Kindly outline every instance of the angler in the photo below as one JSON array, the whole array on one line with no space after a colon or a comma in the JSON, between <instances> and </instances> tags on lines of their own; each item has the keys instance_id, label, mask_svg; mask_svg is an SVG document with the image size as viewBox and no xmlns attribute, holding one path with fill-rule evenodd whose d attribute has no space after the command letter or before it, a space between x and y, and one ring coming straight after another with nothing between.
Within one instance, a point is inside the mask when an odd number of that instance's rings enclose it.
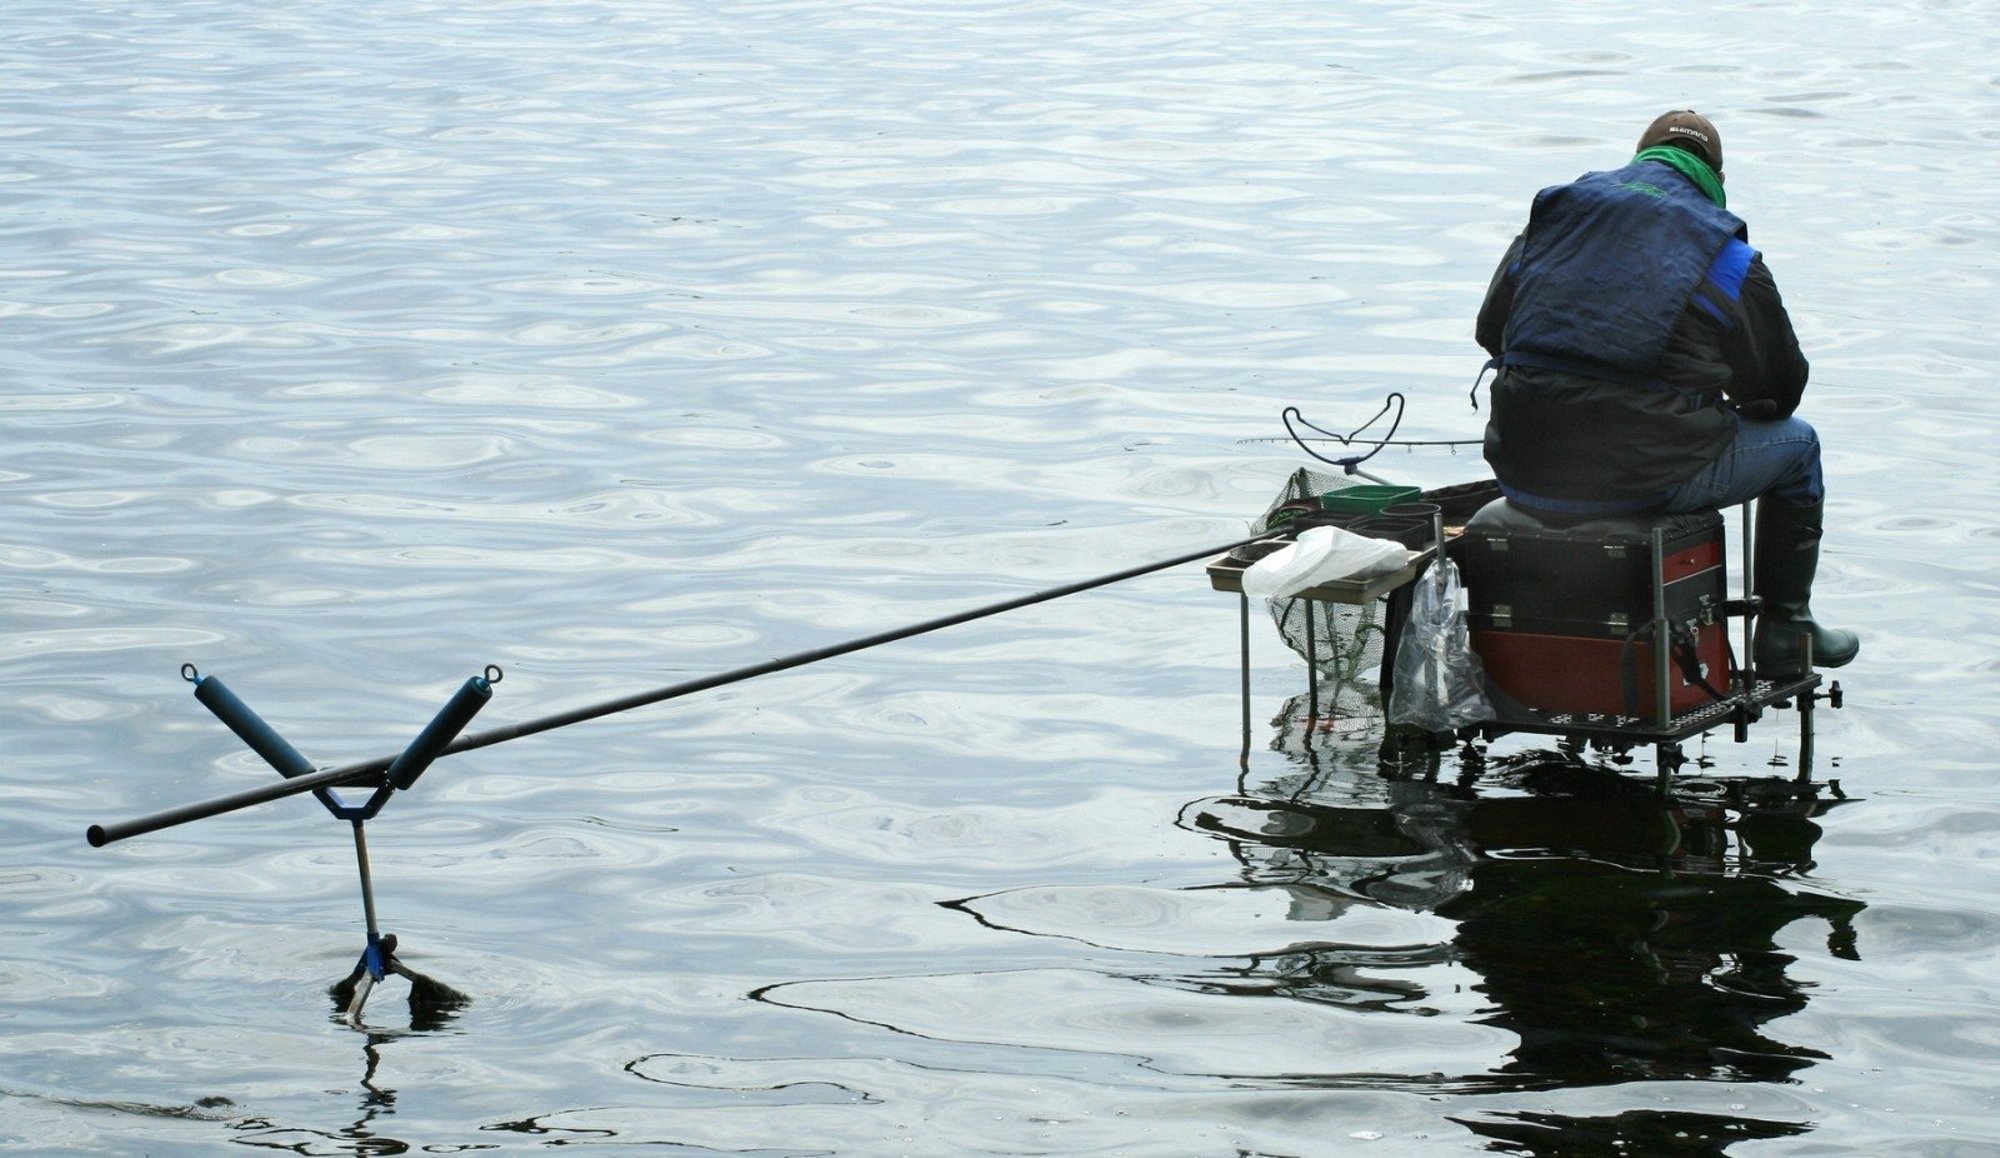
<instances>
[{"instance_id":1,"label":"angler","mask_svg":"<svg viewBox=\"0 0 2000 1158\"><path fill-rule=\"evenodd\" d=\"M1544 189L1495 273L1477 320L1476 335L1497 368L1484 452L1510 502L1530 513L1560 516L1701 512L1758 500L1754 584L1764 603L1753 650L1759 673L1780 679L1850 662L1860 649L1855 635L1816 623L1809 605L1823 529L1824 489L1817 432L1796 414L1809 371L1771 273L1748 242L1745 222L1725 208L1721 135L1705 116L1682 110L1662 114L1641 133L1638 153L1623 167Z\"/></svg>"}]
</instances>

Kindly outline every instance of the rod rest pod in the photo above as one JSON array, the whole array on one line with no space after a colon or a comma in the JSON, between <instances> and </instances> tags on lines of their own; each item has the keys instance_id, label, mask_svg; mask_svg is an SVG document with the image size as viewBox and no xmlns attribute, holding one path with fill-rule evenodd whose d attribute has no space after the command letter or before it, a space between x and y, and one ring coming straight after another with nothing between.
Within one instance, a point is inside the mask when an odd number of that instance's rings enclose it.
<instances>
[{"instance_id":1,"label":"rod rest pod","mask_svg":"<svg viewBox=\"0 0 2000 1158\"><path fill-rule=\"evenodd\" d=\"M333 816L351 822L368 940L352 973L332 989L349 1025L359 1027L361 1014L374 985L391 973L407 977L412 982L413 1007L419 993L429 993L432 1004L459 1005L468 999L457 992L407 968L396 957L397 937L380 933L377 923L372 877L364 832L366 820L373 818L396 791L410 788L426 769L444 753L491 697L493 684L503 676L498 666L487 666L483 675L470 677L399 755L383 766L378 778L359 782L374 785L370 797L360 805L347 805L328 784L311 789ZM182 667L183 678L194 685L195 697L256 753L289 780L317 772L311 763L217 678L202 676L191 663Z\"/></svg>"},{"instance_id":2,"label":"rod rest pod","mask_svg":"<svg viewBox=\"0 0 2000 1158\"><path fill-rule=\"evenodd\" d=\"M330 788L316 788L313 793L337 819L366 820L376 815L395 791L409 789L491 699L493 685L503 677L498 666L489 666L482 675L470 677L401 753L388 766L367 802L350 806ZM217 677L201 675L192 664L183 665L182 676L195 686L194 696L250 748L288 780L317 771L313 765Z\"/></svg>"}]
</instances>

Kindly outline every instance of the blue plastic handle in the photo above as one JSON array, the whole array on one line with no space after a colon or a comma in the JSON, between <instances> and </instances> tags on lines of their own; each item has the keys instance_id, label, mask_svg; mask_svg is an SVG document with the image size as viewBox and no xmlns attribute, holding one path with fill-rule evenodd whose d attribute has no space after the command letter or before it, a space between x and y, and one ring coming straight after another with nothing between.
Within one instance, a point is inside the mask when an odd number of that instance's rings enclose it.
<instances>
[{"instance_id":1,"label":"blue plastic handle","mask_svg":"<svg viewBox=\"0 0 2000 1158\"><path fill-rule=\"evenodd\" d=\"M386 770L385 779L398 790L407 790L468 724L492 696L491 681L481 676L475 676L468 679L452 698Z\"/></svg>"},{"instance_id":2,"label":"blue plastic handle","mask_svg":"<svg viewBox=\"0 0 2000 1158\"><path fill-rule=\"evenodd\" d=\"M316 771L314 765L285 740L252 709L226 687L220 679L212 676L198 676L193 679L195 697L207 707L249 747L287 779Z\"/></svg>"}]
</instances>

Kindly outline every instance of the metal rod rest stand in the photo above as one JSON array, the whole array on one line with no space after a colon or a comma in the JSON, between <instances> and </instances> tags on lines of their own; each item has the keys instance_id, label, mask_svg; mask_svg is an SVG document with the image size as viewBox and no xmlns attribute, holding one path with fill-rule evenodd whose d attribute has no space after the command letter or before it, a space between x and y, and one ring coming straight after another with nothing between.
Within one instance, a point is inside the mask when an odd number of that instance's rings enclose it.
<instances>
[{"instance_id":1,"label":"metal rod rest stand","mask_svg":"<svg viewBox=\"0 0 2000 1158\"><path fill-rule=\"evenodd\" d=\"M300 792L306 784L331 815L351 823L367 939L353 972L336 990L354 987L344 1003L344 1021L355 1027L374 985L392 972L418 984L435 984L404 967L395 955L397 940L380 932L365 830L366 821L378 815L396 791L409 789L491 698L492 685L502 679L500 668L489 666L483 675L469 678L403 752L387 763L367 800L351 805L312 773L311 763L217 678L202 676L191 664L182 668L183 678L194 685L196 698Z\"/></svg>"},{"instance_id":2,"label":"metal rod rest stand","mask_svg":"<svg viewBox=\"0 0 2000 1158\"><path fill-rule=\"evenodd\" d=\"M364 950L350 978L355 984L354 993L345 1010L345 1020L351 1025L357 1025L363 1008L375 982L382 978L387 968L393 947L386 953L382 948L382 939L378 924L363 819L356 817L351 820L362 896L367 940Z\"/></svg>"},{"instance_id":3,"label":"metal rod rest stand","mask_svg":"<svg viewBox=\"0 0 2000 1158\"><path fill-rule=\"evenodd\" d=\"M1240 635L1242 746L1239 764L1241 770L1247 774L1252 736L1251 676L1250 603L1248 594L1239 594L1239 627Z\"/></svg>"}]
</instances>

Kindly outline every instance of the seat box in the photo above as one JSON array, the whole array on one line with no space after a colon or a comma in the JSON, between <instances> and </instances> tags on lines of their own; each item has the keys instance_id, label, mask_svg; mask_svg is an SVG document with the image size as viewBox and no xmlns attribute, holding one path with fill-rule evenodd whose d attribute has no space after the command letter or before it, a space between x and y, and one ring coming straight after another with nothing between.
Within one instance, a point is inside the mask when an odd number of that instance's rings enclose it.
<instances>
[{"instance_id":1,"label":"seat box","mask_svg":"<svg viewBox=\"0 0 2000 1158\"><path fill-rule=\"evenodd\" d=\"M1495 688L1532 710L1649 717L1656 711L1654 639L1655 583L1663 589L1667 620L1692 640L1703 679L1719 688L1728 681L1728 656L1723 609L1726 594L1723 520L1715 512L1670 516L1624 516L1554 523L1528 514L1502 500L1484 508L1470 520L1456 549L1466 591L1472 645ZM1669 662L1670 706L1677 715L1709 701L1711 695ZM1653 565L1652 530L1661 529L1662 553L1657 573Z\"/></svg>"}]
</instances>

